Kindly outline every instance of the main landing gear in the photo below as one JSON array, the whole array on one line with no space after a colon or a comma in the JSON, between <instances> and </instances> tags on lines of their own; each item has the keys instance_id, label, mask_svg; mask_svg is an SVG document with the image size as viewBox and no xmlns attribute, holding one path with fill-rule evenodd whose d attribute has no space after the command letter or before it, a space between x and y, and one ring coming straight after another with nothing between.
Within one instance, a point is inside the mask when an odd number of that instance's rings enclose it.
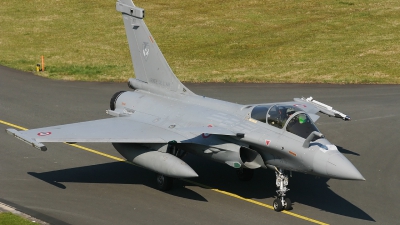
<instances>
[{"instance_id":1,"label":"main landing gear","mask_svg":"<svg viewBox=\"0 0 400 225\"><path fill-rule=\"evenodd\" d=\"M173 186L173 182L174 178L166 176L162 174L156 174L156 178L157 188L158 189L162 191L167 191L171 190ZM167 153L171 154L181 159L186 155L186 151L179 149L171 143L168 145L167 152Z\"/></svg>"},{"instance_id":2,"label":"main landing gear","mask_svg":"<svg viewBox=\"0 0 400 225\"><path fill-rule=\"evenodd\" d=\"M173 185L173 178L171 177L166 176L162 174L156 174L157 189L161 190L162 191L167 191L171 189L172 189Z\"/></svg>"},{"instance_id":3,"label":"main landing gear","mask_svg":"<svg viewBox=\"0 0 400 225\"><path fill-rule=\"evenodd\" d=\"M288 210L292 209L291 199L284 197L286 196L286 192L291 190L287 188L288 182L288 176L283 173L285 172L281 169L276 169L276 185L279 189L276 191L278 195L278 196L273 202L273 204L274 210L278 212L284 210L282 209Z\"/></svg>"}]
</instances>

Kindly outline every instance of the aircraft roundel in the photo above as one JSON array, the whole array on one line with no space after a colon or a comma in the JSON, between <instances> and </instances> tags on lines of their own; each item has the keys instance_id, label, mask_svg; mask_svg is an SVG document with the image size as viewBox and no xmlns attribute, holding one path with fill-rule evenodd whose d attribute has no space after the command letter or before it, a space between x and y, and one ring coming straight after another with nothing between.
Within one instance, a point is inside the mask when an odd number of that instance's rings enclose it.
<instances>
[{"instance_id":1,"label":"aircraft roundel","mask_svg":"<svg viewBox=\"0 0 400 225\"><path fill-rule=\"evenodd\" d=\"M207 138L211 135L207 133L203 133L202 136L203 138ZM208 124L208 127L212 127L211 123L209 126Z\"/></svg>"},{"instance_id":2,"label":"aircraft roundel","mask_svg":"<svg viewBox=\"0 0 400 225\"><path fill-rule=\"evenodd\" d=\"M51 132L40 132L36 135L41 136L47 136L51 134Z\"/></svg>"}]
</instances>

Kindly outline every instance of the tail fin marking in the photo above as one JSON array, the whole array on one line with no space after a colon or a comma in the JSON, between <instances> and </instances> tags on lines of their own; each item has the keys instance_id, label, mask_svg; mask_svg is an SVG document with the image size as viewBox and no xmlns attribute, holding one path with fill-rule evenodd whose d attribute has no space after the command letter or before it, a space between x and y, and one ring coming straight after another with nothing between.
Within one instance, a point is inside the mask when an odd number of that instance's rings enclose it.
<instances>
[{"instance_id":1,"label":"tail fin marking","mask_svg":"<svg viewBox=\"0 0 400 225\"><path fill-rule=\"evenodd\" d=\"M116 7L117 11L122 13L125 28L128 41L136 79L161 88L180 93L190 94L193 93L180 82L171 69L143 20L144 16L144 9L136 7L131 0L117 0Z\"/></svg>"}]
</instances>

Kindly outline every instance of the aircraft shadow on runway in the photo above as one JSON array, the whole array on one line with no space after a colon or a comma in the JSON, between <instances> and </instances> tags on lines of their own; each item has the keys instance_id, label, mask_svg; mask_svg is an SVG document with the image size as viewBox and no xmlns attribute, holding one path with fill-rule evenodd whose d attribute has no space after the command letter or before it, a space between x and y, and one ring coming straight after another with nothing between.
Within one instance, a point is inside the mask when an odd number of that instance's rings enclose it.
<instances>
[{"instance_id":1,"label":"aircraft shadow on runway","mask_svg":"<svg viewBox=\"0 0 400 225\"><path fill-rule=\"evenodd\" d=\"M258 199L264 199L269 198L266 203L271 203L276 196L275 175L274 171L270 170L259 169L255 170L254 176L251 181L240 181L236 176L236 172L234 168L210 161L200 160L193 157L193 159L185 160L200 176L193 180L211 187L239 195L245 198ZM291 189L288 194L292 201L295 209L297 203L310 206L317 209L344 216L370 221L376 221L360 208L343 198L330 189L328 184L329 178L316 178L315 176L298 173L293 173L289 180L289 188ZM345 182L359 182L357 181L342 181Z\"/></svg>"},{"instance_id":2,"label":"aircraft shadow on runway","mask_svg":"<svg viewBox=\"0 0 400 225\"><path fill-rule=\"evenodd\" d=\"M256 170L253 179L247 182L244 182L237 179L235 169L212 161L200 159L189 154L184 160L199 174L199 177L190 180L218 189L239 195L245 198L258 199L267 199L272 203L272 199L276 197L275 175L273 171L260 169ZM63 189L67 188L64 183L72 182L81 183L104 183L127 184L140 184L156 189L154 172L122 162L103 163L102 164L73 168L40 173L30 172L27 173L56 187ZM292 201L295 209L297 203L310 206L317 209L344 216L371 221L376 221L361 209L335 193L330 189L328 183L329 178L315 178L315 176L307 175L299 173L293 173L293 177L289 179L289 187L291 190L288 194ZM194 185L180 180L174 181L174 189L166 193L175 196L200 201L207 201L203 196L185 187ZM356 181L346 181L349 182L358 182Z\"/></svg>"},{"instance_id":3,"label":"aircraft shadow on runway","mask_svg":"<svg viewBox=\"0 0 400 225\"><path fill-rule=\"evenodd\" d=\"M346 154L360 156L360 154L349 150L344 148L340 146L335 146L339 149L337 150L343 154Z\"/></svg>"},{"instance_id":4,"label":"aircraft shadow on runway","mask_svg":"<svg viewBox=\"0 0 400 225\"><path fill-rule=\"evenodd\" d=\"M123 162L111 162L113 163L108 163L58 170L40 173L28 172L28 174L34 177L52 185L58 188L64 189L68 188L66 183L100 183L123 184L138 184L147 186L156 189L156 178L155 173ZM174 189L167 193L175 196L198 201L207 201L204 197L193 191L184 187L184 183L181 181L174 182Z\"/></svg>"}]
</instances>

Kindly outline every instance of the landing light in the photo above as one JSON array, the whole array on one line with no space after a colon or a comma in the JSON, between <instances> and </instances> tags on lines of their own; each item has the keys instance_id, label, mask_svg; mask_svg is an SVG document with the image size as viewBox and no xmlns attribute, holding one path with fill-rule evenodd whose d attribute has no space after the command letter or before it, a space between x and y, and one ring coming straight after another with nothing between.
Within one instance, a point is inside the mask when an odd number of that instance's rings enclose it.
<instances>
[{"instance_id":1,"label":"landing light","mask_svg":"<svg viewBox=\"0 0 400 225\"><path fill-rule=\"evenodd\" d=\"M289 185L288 184L288 178L286 177L282 180L282 178L277 178L276 180L276 184L277 186L281 186L282 181L284 185L285 186Z\"/></svg>"},{"instance_id":2,"label":"landing light","mask_svg":"<svg viewBox=\"0 0 400 225\"><path fill-rule=\"evenodd\" d=\"M277 178L276 181L276 186L279 186L277 187L281 186L282 179L281 178Z\"/></svg>"}]
</instances>

